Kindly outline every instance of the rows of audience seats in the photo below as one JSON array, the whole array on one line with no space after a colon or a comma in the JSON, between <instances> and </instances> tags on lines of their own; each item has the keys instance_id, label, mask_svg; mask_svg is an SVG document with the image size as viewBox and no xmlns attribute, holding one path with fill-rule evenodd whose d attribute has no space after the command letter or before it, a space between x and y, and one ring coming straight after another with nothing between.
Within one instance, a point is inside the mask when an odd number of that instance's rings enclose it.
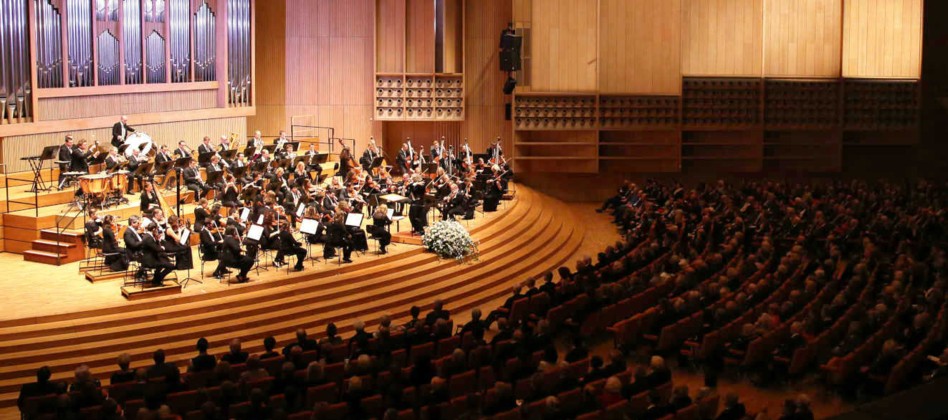
<instances>
[{"instance_id":1,"label":"rows of audience seats","mask_svg":"<svg viewBox=\"0 0 948 420\"><path fill-rule=\"evenodd\" d=\"M353 418L422 419L455 418L554 419L565 418L727 419L753 418L734 393L720 398L714 390L720 374L734 372L760 385L779 384L818 374L830 388L860 396L880 396L948 373L945 339L948 322L945 305L945 186L922 182L907 184L749 182L733 185L720 182L688 188L675 184L650 181L640 186L627 182L600 210L610 213L624 240L576 263L514 287L504 304L485 315L474 309L470 322L456 326L441 301L424 318L414 306L411 320L398 326L385 316L369 330L358 320L352 337L340 338L331 324L318 341L299 329L296 340L285 344L266 338L264 354L247 355L235 339L226 355L209 355L207 340L198 340L195 357L183 374L156 350L151 366L133 369L124 354L108 385L103 387L83 365L68 385L49 381L49 371L41 369L36 383L25 385L19 402L22 412L29 418ZM703 371L706 386L694 391L673 382L666 358ZM781 419L813 418L806 396L786 401ZM608 360L590 354L590 338L608 336L614 341Z\"/></svg>"}]
</instances>

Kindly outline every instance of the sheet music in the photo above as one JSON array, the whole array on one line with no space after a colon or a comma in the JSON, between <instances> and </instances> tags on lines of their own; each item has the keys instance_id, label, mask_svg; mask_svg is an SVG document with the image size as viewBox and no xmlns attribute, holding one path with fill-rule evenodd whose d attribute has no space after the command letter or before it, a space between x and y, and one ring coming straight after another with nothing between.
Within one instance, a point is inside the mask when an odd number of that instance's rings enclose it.
<instances>
[{"instance_id":1,"label":"sheet music","mask_svg":"<svg viewBox=\"0 0 948 420\"><path fill-rule=\"evenodd\" d=\"M248 208L243 208L240 215L240 220L245 222L248 220L250 213L250 209Z\"/></svg>"},{"instance_id":2,"label":"sheet music","mask_svg":"<svg viewBox=\"0 0 948 420\"><path fill-rule=\"evenodd\" d=\"M298 217L302 217L304 213L305 207L305 205L301 203L298 207L297 211L296 213Z\"/></svg>"},{"instance_id":3,"label":"sheet music","mask_svg":"<svg viewBox=\"0 0 948 420\"><path fill-rule=\"evenodd\" d=\"M362 220L364 216L362 213L348 213L346 217L345 225L348 226L361 228Z\"/></svg>"},{"instance_id":4,"label":"sheet music","mask_svg":"<svg viewBox=\"0 0 948 420\"><path fill-rule=\"evenodd\" d=\"M250 226L247 236L248 238L259 242L262 237L264 230L263 226L257 224Z\"/></svg>"},{"instance_id":5,"label":"sheet music","mask_svg":"<svg viewBox=\"0 0 948 420\"><path fill-rule=\"evenodd\" d=\"M394 215L395 210L393 209L388 209L387 212L387 218L390 220L392 220Z\"/></svg>"},{"instance_id":6,"label":"sheet music","mask_svg":"<svg viewBox=\"0 0 948 420\"><path fill-rule=\"evenodd\" d=\"M300 232L309 235L315 235L318 230L319 224L318 220L312 219L303 219L300 228Z\"/></svg>"},{"instance_id":7,"label":"sheet music","mask_svg":"<svg viewBox=\"0 0 948 420\"><path fill-rule=\"evenodd\" d=\"M181 233L179 243L182 245L189 246L189 237L191 233L190 229L185 228Z\"/></svg>"},{"instance_id":8,"label":"sheet music","mask_svg":"<svg viewBox=\"0 0 948 420\"><path fill-rule=\"evenodd\" d=\"M257 220L256 223L257 224L263 224L264 220L264 215L262 214L260 215L259 215Z\"/></svg>"}]
</instances>

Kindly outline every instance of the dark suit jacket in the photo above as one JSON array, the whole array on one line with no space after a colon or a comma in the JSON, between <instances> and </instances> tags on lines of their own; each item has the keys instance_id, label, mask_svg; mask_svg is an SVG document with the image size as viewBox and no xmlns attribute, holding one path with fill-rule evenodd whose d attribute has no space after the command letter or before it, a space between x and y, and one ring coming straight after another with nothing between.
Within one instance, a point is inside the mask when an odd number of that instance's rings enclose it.
<instances>
[{"instance_id":1,"label":"dark suit jacket","mask_svg":"<svg viewBox=\"0 0 948 420\"><path fill-rule=\"evenodd\" d=\"M143 256L142 263L145 267L156 267L162 264L170 262L169 258L163 254L165 253L155 239L150 235L147 234L143 236L142 245Z\"/></svg>"},{"instance_id":2,"label":"dark suit jacket","mask_svg":"<svg viewBox=\"0 0 948 420\"><path fill-rule=\"evenodd\" d=\"M155 157L155 161L156 165L159 164L169 161L173 160L171 156L166 154L160 153L161 152L157 153Z\"/></svg>"},{"instance_id":3,"label":"dark suit jacket","mask_svg":"<svg viewBox=\"0 0 948 420\"><path fill-rule=\"evenodd\" d=\"M282 230L279 234L279 241L281 249L287 251L297 248L302 247L301 243L296 240L293 236L291 232L287 230Z\"/></svg>"},{"instance_id":4,"label":"dark suit jacket","mask_svg":"<svg viewBox=\"0 0 948 420\"><path fill-rule=\"evenodd\" d=\"M68 170L72 160L72 150L64 145L60 146L58 153L58 160L67 162L69 162L65 164L61 164L61 171L64 165L66 170Z\"/></svg>"},{"instance_id":5,"label":"dark suit jacket","mask_svg":"<svg viewBox=\"0 0 948 420\"><path fill-rule=\"evenodd\" d=\"M71 170L81 172L88 172L89 170L87 159L90 154L90 151L83 152L77 147L72 149L71 164Z\"/></svg>"},{"instance_id":6,"label":"dark suit jacket","mask_svg":"<svg viewBox=\"0 0 948 420\"><path fill-rule=\"evenodd\" d=\"M110 227L105 226L102 231L103 240L102 251L105 253L113 253L118 251L118 244L114 233Z\"/></svg>"},{"instance_id":7,"label":"dark suit jacket","mask_svg":"<svg viewBox=\"0 0 948 420\"><path fill-rule=\"evenodd\" d=\"M122 136L122 129L123 123L120 121L113 125L112 132L112 139L111 143L114 147L118 147L123 144L125 140ZM135 132L135 129L125 124L126 137L130 133Z\"/></svg>"},{"instance_id":8,"label":"dark suit jacket","mask_svg":"<svg viewBox=\"0 0 948 420\"><path fill-rule=\"evenodd\" d=\"M141 250L142 244L142 239L140 234L138 238L133 231L133 228L129 227L125 231L123 238L126 247L126 251L130 258L133 253Z\"/></svg>"},{"instance_id":9,"label":"dark suit jacket","mask_svg":"<svg viewBox=\"0 0 948 420\"><path fill-rule=\"evenodd\" d=\"M224 240L222 252L221 257L222 261L226 264L231 264L237 262L241 258L241 254L240 243L237 239L231 236L227 236Z\"/></svg>"}]
</instances>

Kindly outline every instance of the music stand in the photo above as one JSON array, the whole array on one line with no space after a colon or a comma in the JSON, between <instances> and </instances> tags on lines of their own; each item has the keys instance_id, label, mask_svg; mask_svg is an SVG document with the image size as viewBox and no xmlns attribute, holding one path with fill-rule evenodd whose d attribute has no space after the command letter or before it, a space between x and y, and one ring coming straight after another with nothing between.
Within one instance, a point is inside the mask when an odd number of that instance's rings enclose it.
<instances>
[{"instance_id":1,"label":"music stand","mask_svg":"<svg viewBox=\"0 0 948 420\"><path fill-rule=\"evenodd\" d=\"M319 222L315 219L302 218L299 232L304 235L316 235L319 228ZM303 236L303 240L307 243L309 258L311 262L311 266L315 265L315 262L319 260L318 256L312 252L313 243L305 236Z\"/></svg>"},{"instance_id":2,"label":"music stand","mask_svg":"<svg viewBox=\"0 0 948 420\"><path fill-rule=\"evenodd\" d=\"M263 150L267 150L270 154L271 156L274 155L277 145L275 144L271 144L269 145L265 145L263 146Z\"/></svg>"},{"instance_id":3,"label":"music stand","mask_svg":"<svg viewBox=\"0 0 948 420\"><path fill-rule=\"evenodd\" d=\"M102 164L108 156L110 154L107 152L104 152L100 153L91 159L89 163L91 165L95 165Z\"/></svg>"},{"instance_id":4,"label":"music stand","mask_svg":"<svg viewBox=\"0 0 948 420\"><path fill-rule=\"evenodd\" d=\"M227 161L232 161L235 159L237 152L238 151L234 149L231 149L220 152L221 159Z\"/></svg>"},{"instance_id":5,"label":"music stand","mask_svg":"<svg viewBox=\"0 0 948 420\"><path fill-rule=\"evenodd\" d=\"M221 181L223 177L223 171L215 171L206 173L207 179L205 183L209 185L216 185L215 190L217 193L216 197L217 201L221 201L220 196L222 196L223 192L220 187L224 184L217 181Z\"/></svg>"},{"instance_id":6,"label":"music stand","mask_svg":"<svg viewBox=\"0 0 948 420\"><path fill-rule=\"evenodd\" d=\"M254 164L254 171L264 171L268 165L268 162L262 162L262 161Z\"/></svg>"},{"instance_id":7,"label":"music stand","mask_svg":"<svg viewBox=\"0 0 948 420\"><path fill-rule=\"evenodd\" d=\"M231 170L235 180L239 180L242 178L248 167L246 166L243 166L239 167L232 167Z\"/></svg>"},{"instance_id":8,"label":"music stand","mask_svg":"<svg viewBox=\"0 0 948 420\"><path fill-rule=\"evenodd\" d=\"M43 166L45 161L50 160L57 159L58 151L61 145L54 145L52 146L46 146L41 153L40 157L39 168L41 170ZM53 188L51 185L47 186L41 176L40 178L42 191L49 191ZM53 169L54 165L50 165L50 175L51 181L53 178Z\"/></svg>"},{"instance_id":9,"label":"music stand","mask_svg":"<svg viewBox=\"0 0 948 420\"><path fill-rule=\"evenodd\" d=\"M286 145L290 145L293 152L297 152L299 149L300 143L297 141L291 141L284 144L284 149Z\"/></svg>"},{"instance_id":10,"label":"music stand","mask_svg":"<svg viewBox=\"0 0 948 420\"><path fill-rule=\"evenodd\" d=\"M181 214L181 196L180 194L181 190L181 186L183 175L183 170L189 166L192 160L191 156L188 156L177 159L174 162L176 185L176 214L179 215Z\"/></svg>"},{"instance_id":11,"label":"music stand","mask_svg":"<svg viewBox=\"0 0 948 420\"><path fill-rule=\"evenodd\" d=\"M248 147L243 151L244 155L247 159L251 159L254 155L256 152L256 148L254 147Z\"/></svg>"},{"instance_id":12,"label":"music stand","mask_svg":"<svg viewBox=\"0 0 948 420\"><path fill-rule=\"evenodd\" d=\"M192 233L189 229L185 229L182 233L179 242L180 245L187 247L190 253L190 245L189 238L191 233ZM198 283L203 284L203 281L190 277L191 265L187 270L186 278L183 280L179 280L182 290L184 289L189 281L193 281Z\"/></svg>"},{"instance_id":13,"label":"music stand","mask_svg":"<svg viewBox=\"0 0 948 420\"><path fill-rule=\"evenodd\" d=\"M207 152L203 153L198 154L198 163L200 167L205 167L209 165L211 158L217 153L215 152Z\"/></svg>"}]
</instances>

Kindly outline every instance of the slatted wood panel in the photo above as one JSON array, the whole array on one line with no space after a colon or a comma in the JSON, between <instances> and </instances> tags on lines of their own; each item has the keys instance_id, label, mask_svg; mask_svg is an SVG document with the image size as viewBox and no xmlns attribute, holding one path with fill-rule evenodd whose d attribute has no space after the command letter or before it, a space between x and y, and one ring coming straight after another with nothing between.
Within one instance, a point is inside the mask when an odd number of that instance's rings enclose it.
<instances>
[{"instance_id":1,"label":"slatted wood panel","mask_svg":"<svg viewBox=\"0 0 948 420\"><path fill-rule=\"evenodd\" d=\"M434 140L440 140L442 135L449 145L455 145L456 151L462 139L461 134L461 124L457 122L420 122L398 121L384 123L385 152L390 157L389 164L394 164L394 158L407 137L412 138L412 144L416 151L419 146L423 146L426 156L429 152L429 148Z\"/></svg>"},{"instance_id":2,"label":"slatted wood panel","mask_svg":"<svg viewBox=\"0 0 948 420\"><path fill-rule=\"evenodd\" d=\"M512 18L512 0L496 0L488 1L466 0L465 5L465 50L464 59L466 91L465 120L461 125L461 138L467 138L472 149L477 153L483 153L488 145L497 137L502 137L504 150L512 150L510 122L504 120L504 96L502 90L506 75L499 71L498 37L501 31Z\"/></svg>"},{"instance_id":3,"label":"slatted wood panel","mask_svg":"<svg viewBox=\"0 0 948 420\"><path fill-rule=\"evenodd\" d=\"M600 55L599 91L604 93L679 94L681 87L681 54L680 50L681 22L681 0L645 0L637 1L615 0L601 0L600 5Z\"/></svg>"},{"instance_id":4,"label":"slatted wood panel","mask_svg":"<svg viewBox=\"0 0 948 420\"><path fill-rule=\"evenodd\" d=\"M689 76L760 76L762 71L762 18L763 0L682 0L682 74Z\"/></svg>"},{"instance_id":5,"label":"slatted wood panel","mask_svg":"<svg viewBox=\"0 0 948 420\"><path fill-rule=\"evenodd\" d=\"M214 139L223 134L236 133L241 136L246 136L246 118L237 118L215 119L157 124L135 125L133 120L129 122L137 131L149 134L155 143L173 146L180 140L184 140L195 149L204 136L210 136ZM26 156L38 155L44 146L57 145L62 143L65 133L53 133L3 138L3 155L8 166L8 172L29 170L28 164L19 158ZM69 132L77 139L97 140L103 145L108 144L111 138L111 127L88 130L77 130Z\"/></svg>"},{"instance_id":6,"label":"slatted wood panel","mask_svg":"<svg viewBox=\"0 0 948 420\"><path fill-rule=\"evenodd\" d=\"M407 27L406 50L406 73L434 73L434 2L430 0L407 0Z\"/></svg>"},{"instance_id":7,"label":"slatted wood panel","mask_svg":"<svg viewBox=\"0 0 948 420\"><path fill-rule=\"evenodd\" d=\"M841 56L842 0L764 0L764 38L763 42L764 54L764 75L770 77L840 77Z\"/></svg>"},{"instance_id":8,"label":"slatted wood panel","mask_svg":"<svg viewBox=\"0 0 948 420\"><path fill-rule=\"evenodd\" d=\"M920 78L923 0L846 0L845 5L843 22L843 57L842 72L844 77L875 78Z\"/></svg>"},{"instance_id":9,"label":"slatted wood panel","mask_svg":"<svg viewBox=\"0 0 948 420\"><path fill-rule=\"evenodd\" d=\"M404 54L406 11L406 0L376 0L376 71L385 72L399 73L404 71L405 58Z\"/></svg>"},{"instance_id":10,"label":"slatted wood panel","mask_svg":"<svg viewBox=\"0 0 948 420\"><path fill-rule=\"evenodd\" d=\"M287 22L287 1L271 2L258 2L255 10L258 29L254 34L256 47L255 66L257 87L256 92L256 115L248 118L248 127L251 132L258 129L267 134L277 133L283 126L282 121L286 120L285 111L287 74L282 64L287 60L286 35L284 28L289 24L301 31L314 31L319 25L308 19L315 18L304 14L292 14L295 20ZM290 57L296 57L295 53Z\"/></svg>"},{"instance_id":11,"label":"slatted wood panel","mask_svg":"<svg viewBox=\"0 0 948 420\"><path fill-rule=\"evenodd\" d=\"M114 115L148 113L171 111L215 108L217 104L217 90L203 90L198 91L164 92L109 95L86 97L69 97L40 99L43 120L62 120Z\"/></svg>"},{"instance_id":12,"label":"slatted wood panel","mask_svg":"<svg viewBox=\"0 0 948 420\"><path fill-rule=\"evenodd\" d=\"M273 83L273 89L282 89L283 103L258 108L258 117L252 121L249 130L259 129L267 133L275 133L280 129L288 129L293 116L312 115L317 125L334 127L336 136L357 139L357 150L362 150L369 137L373 134L372 109L373 104L375 0L328 0L324 1L292 0L286 3L283 18L286 24L276 24L272 29L285 35L285 60L268 63L259 63L258 67L271 66L284 74L285 83ZM269 80L260 77L261 91L270 88ZM261 1L257 8L283 7Z\"/></svg>"},{"instance_id":13,"label":"slatted wood panel","mask_svg":"<svg viewBox=\"0 0 948 420\"><path fill-rule=\"evenodd\" d=\"M594 91L597 86L597 72L598 0L545 0L532 3L532 38L530 39L532 55L532 74L531 87L537 91L584 92Z\"/></svg>"}]
</instances>

